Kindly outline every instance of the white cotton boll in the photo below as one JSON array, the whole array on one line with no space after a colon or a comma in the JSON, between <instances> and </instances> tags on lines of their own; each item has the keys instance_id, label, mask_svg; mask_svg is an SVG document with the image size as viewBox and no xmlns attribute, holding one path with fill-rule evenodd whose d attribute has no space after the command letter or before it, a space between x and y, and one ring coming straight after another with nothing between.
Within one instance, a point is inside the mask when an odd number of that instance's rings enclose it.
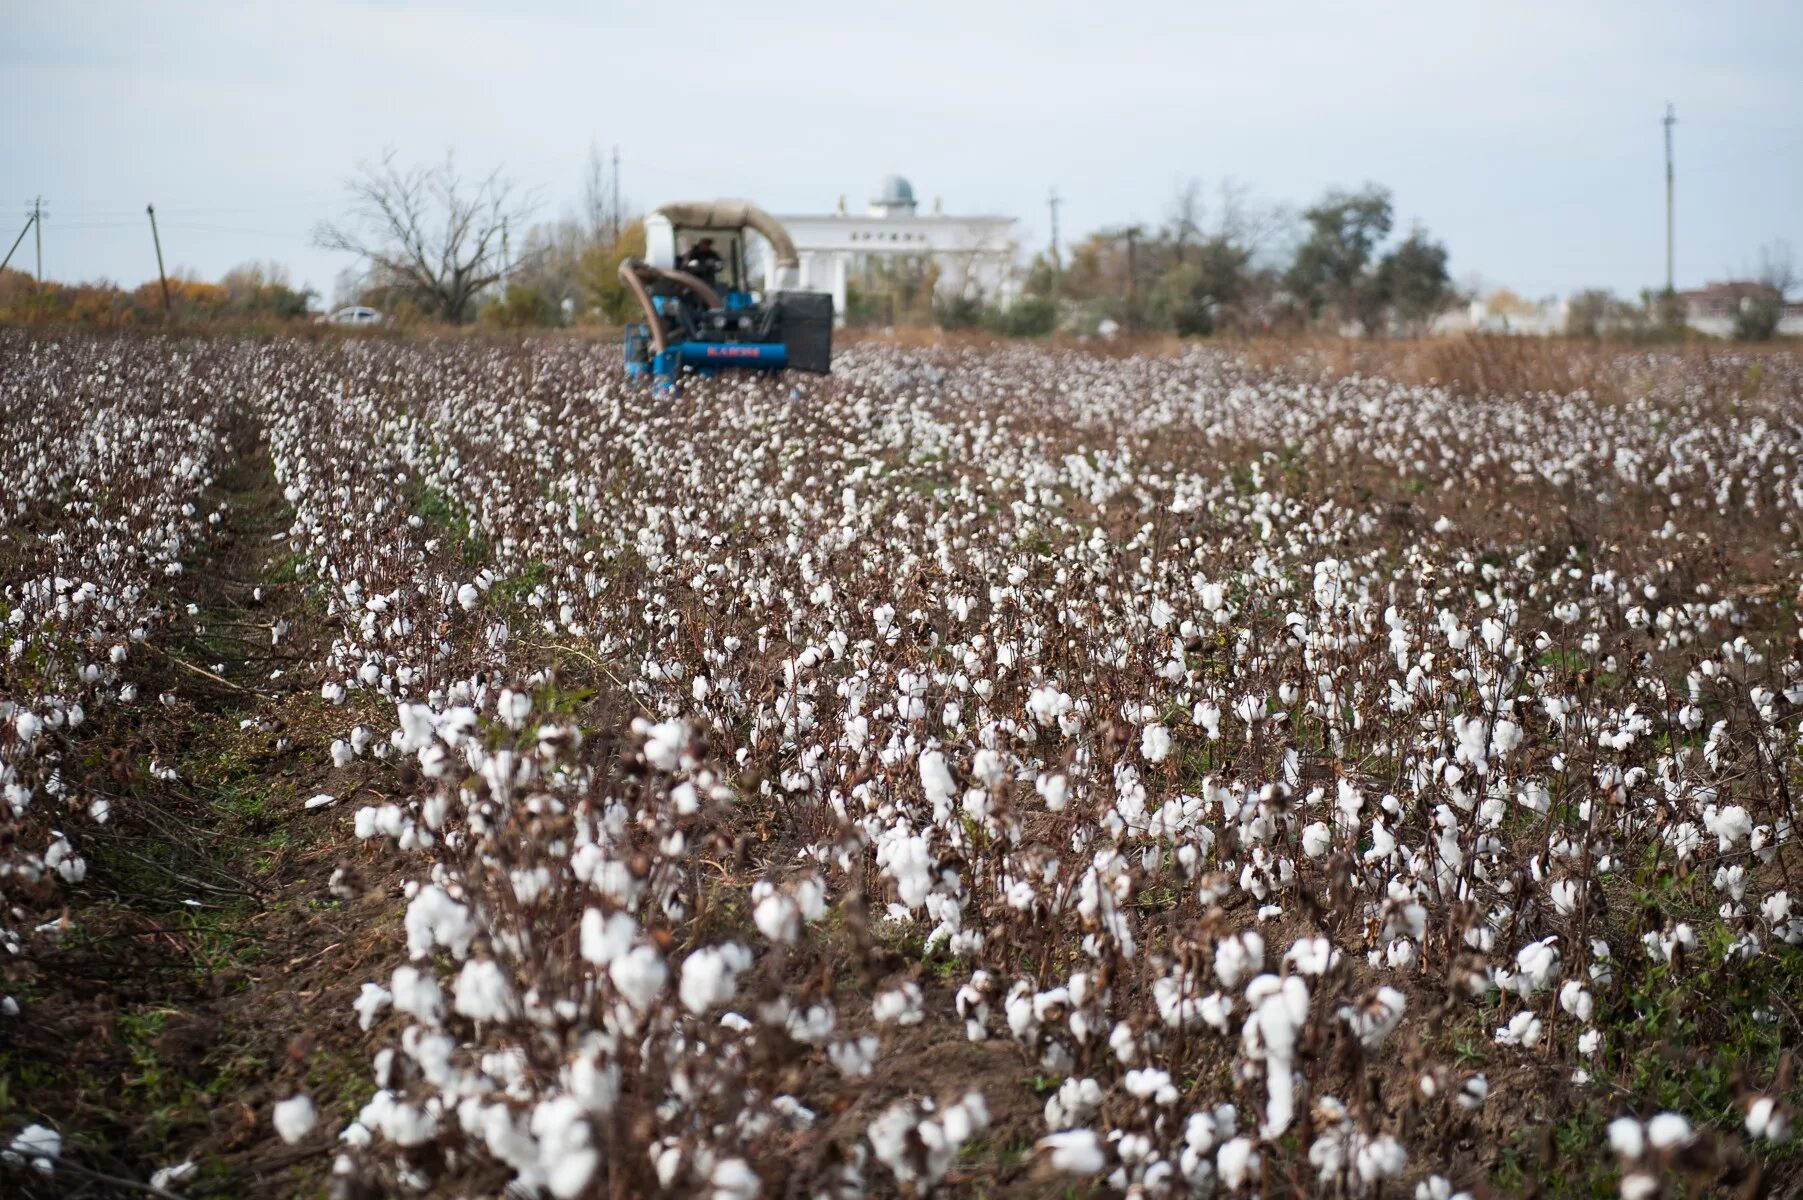
<instances>
[{"instance_id":1,"label":"white cotton boll","mask_svg":"<svg viewBox=\"0 0 1803 1200\"><path fill-rule=\"evenodd\" d=\"M467 956L469 946L477 931L476 923L466 907L452 898L435 884L421 889L410 903L404 919L410 955L415 960L428 957L435 947L443 946L459 959Z\"/></svg>"},{"instance_id":2,"label":"white cotton boll","mask_svg":"<svg viewBox=\"0 0 1803 1200\"><path fill-rule=\"evenodd\" d=\"M503 689L497 702L497 715L509 729L517 730L523 727L532 707L532 699L529 693L507 689Z\"/></svg>"},{"instance_id":3,"label":"white cotton boll","mask_svg":"<svg viewBox=\"0 0 1803 1200\"><path fill-rule=\"evenodd\" d=\"M1660 1193L1660 1184L1655 1176L1646 1172L1633 1172L1624 1175L1620 1182L1619 1193L1622 1200L1652 1200Z\"/></svg>"},{"instance_id":4,"label":"white cotton boll","mask_svg":"<svg viewBox=\"0 0 1803 1200\"><path fill-rule=\"evenodd\" d=\"M1339 961L1340 955L1333 947L1328 938L1319 936L1305 936L1298 939L1285 954L1283 961L1298 973L1307 976L1320 976Z\"/></svg>"},{"instance_id":5,"label":"white cotton boll","mask_svg":"<svg viewBox=\"0 0 1803 1200\"><path fill-rule=\"evenodd\" d=\"M27 1126L13 1139L8 1148L12 1152L30 1161L40 1170L48 1173L48 1160L59 1158L62 1144L61 1134L53 1128L38 1124L32 1124Z\"/></svg>"},{"instance_id":6,"label":"white cotton boll","mask_svg":"<svg viewBox=\"0 0 1803 1200\"><path fill-rule=\"evenodd\" d=\"M1624 1116L1611 1121L1607 1128L1607 1135L1610 1146L1614 1153L1623 1159L1634 1160L1640 1158L1645 1149L1645 1132L1641 1122L1631 1117Z\"/></svg>"},{"instance_id":7,"label":"white cotton boll","mask_svg":"<svg viewBox=\"0 0 1803 1200\"><path fill-rule=\"evenodd\" d=\"M605 915L597 908L591 908L582 914L581 957L598 966L605 966L633 948L633 942L638 941L638 925L631 915L621 912Z\"/></svg>"},{"instance_id":8,"label":"white cotton boll","mask_svg":"<svg viewBox=\"0 0 1803 1200\"><path fill-rule=\"evenodd\" d=\"M342 739L336 739L331 743L330 752L334 766L341 769L349 765L354 757L350 744Z\"/></svg>"},{"instance_id":9,"label":"white cotton boll","mask_svg":"<svg viewBox=\"0 0 1803 1200\"><path fill-rule=\"evenodd\" d=\"M1130 1095L1163 1106L1174 1104L1179 1097L1178 1091L1171 1081L1169 1073L1161 1069L1148 1067L1129 1071L1124 1076L1123 1084Z\"/></svg>"},{"instance_id":10,"label":"white cotton boll","mask_svg":"<svg viewBox=\"0 0 1803 1200\"><path fill-rule=\"evenodd\" d=\"M1217 945L1214 960L1215 971L1222 987L1232 989L1246 976L1263 969L1264 959L1264 944L1262 936L1255 931L1248 931L1224 940Z\"/></svg>"},{"instance_id":11,"label":"white cotton boll","mask_svg":"<svg viewBox=\"0 0 1803 1200\"><path fill-rule=\"evenodd\" d=\"M592 1133L584 1107L571 1096L558 1096L538 1104L533 1110L529 1127L537 1142L536 1155L547 1189L559 1200L571 1200L584 1192L600 1163L599 1151L592 1145Z\"/></svg>"},{"instance_id":12,"label":"white cotton boll","mask_svg":"<svg viewBox=\"0 0 1803 1200\"><path fill-rule=\"evenodd\" d=\"M1688 1142L1692 1136L1692 1128L1688 1120L1680 1114L1668 1111L1659 1113L1648 1121L1646 1126L1647 1142L1656 1150L1668 1150Z\"/></svg>"},{"instance_id":13,"label":"white cotton boll","mask_svg":"<svg viewBox=\"0 0 1803 1200\"><path fill-rule=\"evenodd\" d=\"M879 993L872 1003L872 1017L879 1025L894 1024L905 1026L920 1024L925 1018L923 995L918 984L908 980L897 988Z\"/></svg>"},{"instance_id":14,"label":"white cotton boll","mask_svg":"<svg viewBox=\"0 0 1803 1200\"><path fill-rule=\"evenodd\" d=\"M465 962L454 986L454 1011L476 1020L497 1021L506 1019L513 1012L513 1000L506 976L493 960L472 959Z\"/></svg>"},{"instance_id":15,"label":"white cotton boll","mask_svg":"<svg viewBox=\"0 0 1803 1200\"><path fill-rule=\"evenodd\" d=\"M753 917L755 925L767 940L780 943L793 943L799 934L800 914L793 900L779 893L766 881L754 886L752 894L754 903Z\"/></svg>"},{"instance_id":16,"label":"white cotton boll","mask_svg":"<svg viewBox=\"0 0 1803 1200\"><path fill-rule=\"evenodd\" d=\"M1539 1042L1543 1027L1541 1020L1533 1012L1524 1010L1513 1017L1506 1026L1496 1030L1495 1039L1498 1044L1531 1048Z\"/></svg>"},{"instance_id":17,"label":"white cotton boll","mask_svg":"<svg viewBox=\"0 0 1803 1200\"><path fill-rule=\"evenodd\" d=\"M1355 1168L1362 1182L1369 1184L1400 1176L1407 1166L1407 1152L1392 1135L1382 1134L1360 1146L1355 1157Z\"/></svg>"},{"instance_id":18,"label":"white cotton boll","mask_svg":"<svg viewBox=\"0 0 1803 1200\"><path fill-rule=\"evenodd\" d=\"M380 1012L392 1003L393 995L388 989L375 982L364 982L359 995L353 1006L359 1017L359 1027L365 1031L370 1030Z\"/></svg>"},{"instance_id":19,"label":"white cotton boll","mask_svg":"<svg viewBox=\"0 0 1803 1200\"><path fill-rule=\"evenodd\" d=\"M1523 739L1523 731L1520 725L1509 719L1504 718L1496 720L1491 737L1491 749L1499 757L1505 757L1520 745Z\"/></svg>"},{"instance_id":20,"label":"white cotton boll","mask_svg":"<svg viewBox=\"0 0 1803 1200\"><path fill-rule=\"evenodd\" d=\"M679 720L670 720L651 725L645 732L644 754L647 762L657 770L667 773L673 773L679 769L690 742L690 733L686 724Z\"/></svg>"},{"instance_id":21,"label":"white cotton boll","mask_svg":"<svg viewBox=\"0 0 1803 1200\"><path fill-rule=\"evenodd\" d=\"M919 774L927 799L936 806L951 804L958 792L942 753L936 750L927 750L920 755L918 763Z\"/></svg>"},{"instance_id":22,"label":"white cotton boll","mask_svg":"<svg viewBox=\"0 0 1803 1200\"><path fill-rule=\"evenodd\" d=\"M437 1025L443 1020L444 1001L442 990L436 979L412 966L401 966L394 971L389 985L395 1011L415 1015L428 1024Z\"/></svg>"},{"instance_id":23,"label":"white cotton boll","mask_svg":"<svg viewBox=\"0 0 1803 1200\"><path fill-rule=\"evenodd\" d=\"M292 1145L302 1140L315 1126L317 1117L315 1107L311 1099L304 1093L276 1103L272 1112L272 1119L276 1131L285 1143Z\"/></svg>"},{"instance_id":24,"label":"white cotton boll","mask_svg":"<svg viewBox=\"0 0 1803 1200\"><path fill-rule=\"evenodd\" d=\"M1304 852L1312 859L1322 858L1331 848L1333 839L1330 827L1324 822L1316 821L1303 828L1301 841Z\"/></svg>"},{"instance_id":25,"label":"white cotton boll","mask_svg":"<svg viewBox=\"0 0 1803 1200\"><path fill-rule=\"evenodd\" d=\"M1559 1001L1562 1008L1581 1022L1589 1022L1593 1011L1594 1003L1591 992L1579 980L1567 980L1560 986Z\"/></svg>"},{"instance_id":26,"label":"white cotton boll","mask_svg":"<svg viewBox=\"0 0 1803 1200\"><path fill-rule=\"evenodd\" d=\"M1104 1169L1107 1161L1100 1138L1094 1131L1087 1129L1076 1129L1043 1136L1036 1144L1036 1151L1045 1155L1048 1165L1054 1170L1065 1174L1089 1176L1100 1174Z\"/></svg>"},{"instance_id":27,"label":"white cotton boll","mask_svg":"<svg viewBox=\"0 0 1803 1200\"><path fill-rule=\"evenodd\" d=\"M1748 1107L1745 1126L1751 1136L1777 1143L1787 1142L1790 1132L1790 1120L1773 1098L1761 1096L1752 1100Z\"/></svg>"},{"instance_id":28,"label":"white cotton boll","mask_svg":"<svg viewBox=\"0 0 1803 1200\"><path fill-rule=\"evenodd\" d=\"M679 987L679 1000L690 1013L700 1015L712 1007L730 1002L736 991L736 975L751 966L753 960L750 951L738 943L731 942L716 946L705 947L690 954L683 964Z\"/></svg>"},{"instance_id":29,"label":"white cotton boll","mask_svg":"<svg viewBox=\"0 0 1803 1200\"><path fill-rule=\"evenodd\" d=\"M1048 810L1054 812L1062 811L1066 807L1068 786L1066 778L1063 774L1040 775L1035 782L1035 789L1042 797Z\"/></svg>"},{"instance_id":30,"label":"white cotton boll","mask_svg":"<svg viewBox=\"0 0 1803 1200\"><path fill-rule=\"evenodd\" d=\"M1230 1190L1239 1190L1258 1180L1260 1173L1260 1162L1255 1143L1249 1137L1241 1136L1228 1141L1219 1148L1216 1155L1216 1169L1222 1183Z\"/></svg>"},{"instance_id":31,"label":"white cotton boll","mask_svg":"<svg viewBox=\"0 0 1803 1200\"><path fill-rule=\"evenodd\" d=\"M1102 1088L1096 1079L1071 1077L1065 1079L1055 1094L1047 1100L1043 1114L1049 1129L1057 1131L1087 1124L1099 1109L1103 1096Z\"/></svg>"},{"instance_id":32,"label":"white cotton boll","mask_svg":"<svg viewBox=\"0 0 1803 1200\"><path fill-rule=\"evenodd\" d=\"M630 1006L640 1012L647 1012L663 989L668 979L668 969L656 947L649 944L641 944L611 962L608 969L609 978ZM686 994L687 980L685 971L684 988Z\"/></svg>"},{"instance_id":33,"label":"white cotton boll","mask_svg":"<svg viewBox=\"0 0 1803 1200\"><path fill-rule=\"evenodd\" d=\"M872 1073L880 1041L874 1036L866 1036L855 1040L833 1043L828 1048L828 1060L847 1078L866 1078Z\"/></svg>"},{"instance_id":34,"label":"white cotton boll","mask_svg":"<svg viewBox=\"0 0 1803 1200\"><path fill-rule=\"evenodd\" d=\"M986 1102L981 1093L971 1092L965 1094L960 1100L946 1108L940 1122L948 1141L955 1146L961 1146L988 1127L989 1117Z\"/></svg>"},{"instance_id":35,"label":"white cotton boll","mask_svg":"<svg viewBox=\"0 0 1803 1200\"><path fill-rule=\"evenodd\" d=\"M1482 1074L1476 1074L1465 1080L1457 1097L1458 1106L1467 1111L1472 1111L1482 1106L1489 1094L1489 1085L1486 1077Z\"/></svg>"},{"instance_id":36,"label":"white cotton boll","mask_svg":"<svg viewBox=\"0 0 1803 1200\"><path fill-rule=\"evenodd\" d=\"M464 611L473 611L481 601L481 593L473 584L465 583L459 587L456 596L457 602Z\"/></svg>"},{"instance_id":37,"label":"white cotton boll","mask_svg":"<svg viewBox=\"0 0 1803 1200\"><path fill-rule=\"evenodd\" d=\"M152 1173L150 1180L152 1186L166 1190L186 1180L198 1170L197 1164L190 1159L168 1167L160 1168Z\"/></svg>"},{"instance_id":38,"label":"white cotton boll","mask_svg":"<svg viewBox=\"0 0 1803 1200\"><path fill-rule=\"evenodd\" d=\"M1748 840L1753 830L1753 823L1750 815L1744 807L1737 805L1730 805L1712 812L1705 810L1704 822L1707 829L1718 838L1718 847L1721 852L1727 852L1740 843Z\"/></svg>"},{"instance_id":39,"label":"white cotton boll","mask_svg":"<svg viewBox=\"0 0 1803 1200\"><path fill-rule=\"evenodd\" d=\"M1156 764L1164 761L1169 755L1172 743L1169 731L1164 725L1155 723L1145 726L1142 731L1140 750L1148 763Z\"/></svg>"},{"instance_id":40,"label":"white cotton boll","mask_svg":"<svg viewBox=\"0 0 1803 1200\"><path fill-rule=\"evenodd\" d=\"M743 1158L730 1158L717 1162L710 1174L711 1200L755 1200L761 1193L761 1180Z\"/></svg>"}]
</instances>

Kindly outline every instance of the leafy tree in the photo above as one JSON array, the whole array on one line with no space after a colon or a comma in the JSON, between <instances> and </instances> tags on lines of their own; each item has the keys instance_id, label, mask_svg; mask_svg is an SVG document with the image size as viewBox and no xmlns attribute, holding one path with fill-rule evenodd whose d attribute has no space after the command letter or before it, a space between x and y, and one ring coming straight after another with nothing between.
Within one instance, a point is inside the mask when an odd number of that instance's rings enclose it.
<instances>
[{"instance_id":1,"label":"leafy tree","mask_svg":"<svg viewBox=\"0 0 1803 1200\"><path fill-rule=\"evenodd\" d=\"M934 306L935 317L940 327L946 330L959 330L973 328L983 322L984 308L980 298L968 295L961 295L937 301Z\"/></svg>"},{"instance_id":2,"label":"leafy tree","mask_svg":"<svg viewBox=\"0 0 1803 1200\"><path fill-rule=\"evenodd\" d=\"M990 309L984 322L995 332L1014 337L1039 337L1048 335L1055 329L1057 313L1048 297L1024 296L1005 309Z\"/></svg>"},{"instance_id":3,"label":"leafy tree","mask_svg":"<svg viewBox=\"0 0 1803 1200\"><path fill-rule=\"evenodd\" d=\"M1180 261L1163 272L1151 290L1151 308L1155 320L1182 336L1209 335L1231 326L1242 324L1244 305L1256 283L1250 249L1222 236L1213 236L1188 249L1188 261ZM1174 240L1174 248L1182 254L1182 243Z\"/></svg>"},{"instance_id":4,"label":"leafy tree","mask_svg":"<svg viewBox=\"0 0 1803 1200\"><path fill-rule=\"evenodd\" d=\"M1733 335L1737 340L1757 342L1768 341L1775 335L1782 312L1782 301L1774 295L1761 295L1743 300L1733 326Z\"/></svg>"},{"instance_id":5,"label":"leafy tree","mask_svg":"<svg viewBox=\"0 0 1803 1200\"><path fill-rule=\"evenodd\" d=\"M577 278L592 307L610 322L619 323L643 319L632 293L619 278L619 266L628 258L645 256L646 238L643 221L635 220L624 228L619 240L610 244L594 243L580 257Z\"/></svg>"},{"instance_id":6,"label":"leafy tree","mask_svg":"<svg viewBox=\"0 0 1803 1200\"><path fill-rule=\"evenodd\" d=\"M561 309L542 289L528 284L510 284L500 298L482 309L481 318L484 324L503 329L517 329L554 326L560 323Z\"/></svg>"},{"instance_id":7,"label":"leafy tree","mask_svg":"<svg viewBox=\"0 0 1803 1200\"><path fill-rule=\"evenodd\" d=\"M1417 227L1407 239L1384 256L1377 269L1375 291L1397 320L1410 329L1420 331L1452 302L1454 294L1447 268L1447 252L1444 246L1429 239L1424 231Z\"/></svg>"},{"instance_id":8,"label":"leafy tree","mask_svg":"<svg viewBox=\"0 0 1803 1200\"><path fill-rule=\"evenodd\" d=\"M1795 285L1797 279L1787 243L1779 242L1762 248L1759 281L1763 286L1762 293L1744 300L1734 323L1734 337L1746 341L1768 341L1775 335L1782 316L1786 295Z\"/></svg>"},{"instance_id":9,"label":"leafy tree","mask_svg":"<svg viewBox=\"0 0 1803 1200\"><path fill-rule=\"evenodd\" d=\"M1285 286L1304 306L1311 318L1330 311L1342 320L1355 320L1369 332L1376 328L1382 317L1385 297L1369 269L1377 246L1390 232L1393 219L1390 193L1373 183L1357 193L1331 192L1303 215L1309 231L1284 277Z\"/></svg>"}]
</instances>

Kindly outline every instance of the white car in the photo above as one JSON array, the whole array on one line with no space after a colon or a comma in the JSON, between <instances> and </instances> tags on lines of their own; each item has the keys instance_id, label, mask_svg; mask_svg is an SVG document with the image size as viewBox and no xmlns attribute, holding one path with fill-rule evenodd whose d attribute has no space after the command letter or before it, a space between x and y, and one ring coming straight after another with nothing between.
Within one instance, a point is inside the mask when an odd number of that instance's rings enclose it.
<instances>
[{"instance_id":1,"label":"white car","mask_svg":"<svg viewBox=\"0 0 1803 1200\"><path fill-rule=\"evenodd\" d=\"M328 319L329 323L337 325L356 326L380 324L385 318L378 310L365 306L351 306L335 311Z\"/></svg>"}]
</instances>

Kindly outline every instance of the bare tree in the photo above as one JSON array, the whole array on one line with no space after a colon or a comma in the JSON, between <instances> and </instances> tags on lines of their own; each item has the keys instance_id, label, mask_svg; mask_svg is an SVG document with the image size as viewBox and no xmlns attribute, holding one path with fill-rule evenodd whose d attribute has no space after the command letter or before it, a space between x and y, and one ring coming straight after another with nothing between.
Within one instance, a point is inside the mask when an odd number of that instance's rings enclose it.
<instances>
[{"instance_id":1,"label":"bare tree","mask_svg":"<svg viewBox=\"0 0 1803 1200\"><path fill-rule=\"evenodd\" d=\"M1205 208L1200 180L1193 177L1174 188L1167 218L1167 228L1177 264L1185 263L1185 248L1202 235L1202 221Z\"/></svg>"},{"instance_id":2,"label":"bare tree","mask_svg":"<svg viewBox=\"0 0 1803 1200\"><path fill-rule=\"evenodd\" d=\"M622 223L622 214L614 210L617 182L610 173L610 168L598 145L591 142L584 176L582 205L587 237L592 244L611 244L618 236Z\"/></svg>"},{"instance_id":3,"label":"bare tree","mask_svg":"<svg viewBox=\"0 0 1803 1200\"><path fill-rule=\"evenodd\" d=\"M1791 249L1787 242L1780 240L1761 247L1758 280L1775 290L1781 302L1797 287L1799 280Z\"/></svg>"},{"instance_id":4,"label":"bare tree","mask_svg":"<svg viewBox=\"0 0 1803 1200\"><path fill-rule=\"evenodd\" d=\"M406 297L429 314L457 324L469 318L476 295L502 278L504 233L509 227L522 232L533 203L496 169L473 185L460 176L450 152L439 166L399 166L391 149L377 165L360 163L358 174L347 182L352 211L342 223L323 223L314 234L317 245L356 254L367 263L373 284Z\"/></svg>"}]
</instances>

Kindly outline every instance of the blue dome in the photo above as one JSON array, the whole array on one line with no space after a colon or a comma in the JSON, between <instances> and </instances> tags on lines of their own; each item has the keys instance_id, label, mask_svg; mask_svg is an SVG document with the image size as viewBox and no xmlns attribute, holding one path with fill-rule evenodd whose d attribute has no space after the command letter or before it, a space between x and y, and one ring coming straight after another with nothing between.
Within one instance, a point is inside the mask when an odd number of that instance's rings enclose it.
<instances>
[{"instance_id":1,"label":"blue dome","mask_svg":"<svg viewBox=\"0 0 1803 1200\"><path fill-rule=\"evenodd\" d=\"M882 181L876 203L888 206L913 206L916 202L913 190L909 182L902 176L891 174Z\"/></svg>"}]
</instances>

